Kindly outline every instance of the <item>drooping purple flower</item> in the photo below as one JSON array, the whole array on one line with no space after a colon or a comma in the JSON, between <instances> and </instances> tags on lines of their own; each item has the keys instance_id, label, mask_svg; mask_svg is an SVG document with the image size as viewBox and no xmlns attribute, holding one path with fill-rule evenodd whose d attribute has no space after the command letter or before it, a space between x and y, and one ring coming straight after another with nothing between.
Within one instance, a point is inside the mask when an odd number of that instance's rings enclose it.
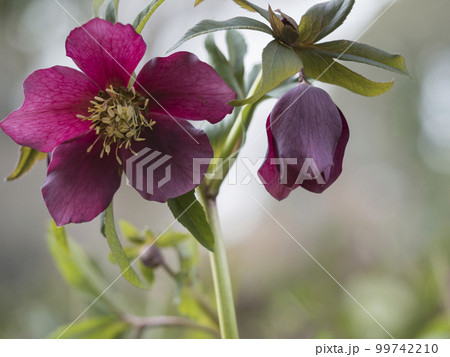
<instances>
[{"instance_id":1,"label":"drooping purple flower","mask_svg":"<svg viewBox=\"0 0 450 357\"><path fill-rule=\"evenodd\" d=\"M265 161L258 172L267 190L274 198L281 200L287 197L291 191L300 186L314 193L321 193L335 181L341 173L344 153L349 137L349 129L345 117L325 91L307 84L302 84L284 94L275 105L267 121L266 126L268 141L268 148Z\"/></svg>"},{"instance_id":2,"label":"drooping purple flower","mask_svg":"<svg viewBox=\"0 0 450 357\"><path fill-rule=\"evenodd\" d=\"M131 183L145 199L163 202L192 190L197 184L193 178L193 158L209 159L213 157L213 150L205 133L193 127L187 120L205 120L216 124L234 109L228 103L237 96L212 68L191 53L179 52L165 58L154 58L145 64L132 87L128 87L131 77L146 50L146 44L130 25L115 24L96 18L71 32L66 41L67 56L71 57L82 72L70 68L59 66L36 71L24 81L24 105L1 122L0 126L16 143L44 152L52 153L47 178L42 188L43 196L50 213L58 225L90 221L107 208L120 185L123 170L130 178ZM138 172L134 166L127 167L126 163L129 158L144 149L151 153L163 154L170 158L170 180L158 188L158 179L167 173L164 166ZM151 175L155 177L154 187L147 187ZM203 164L199 173L203 176L207 168ZM130 177L139 173L140 177Z\"/></svg>"}]
</instances>

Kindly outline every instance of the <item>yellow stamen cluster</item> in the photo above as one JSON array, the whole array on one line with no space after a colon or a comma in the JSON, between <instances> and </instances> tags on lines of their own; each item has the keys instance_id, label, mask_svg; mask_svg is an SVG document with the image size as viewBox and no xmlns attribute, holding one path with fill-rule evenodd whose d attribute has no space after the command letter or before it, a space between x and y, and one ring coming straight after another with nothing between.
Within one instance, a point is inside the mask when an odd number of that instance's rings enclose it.
<instances>
[{"instance_id":1,"label":"yellow stamen cluster","mask_svg":"<svg viewBox=\"0 0 450 357\"><path fill-rule=\"evenodd\" d=\"M145 117L148 115L148 99L138 95L133 87L131 90L122 87L117 89L112 87L100 92L91 102L92 106L88 110L90 116L77 115L78 119L92 121L91 129L95 131L98 137L92 145L88 149L88 153L101 138L103 141L103 148L99 157L103 157L105 153L109 155L112 147L115 147L115 154L119 163L121 163L118 153L118 150L123 147L131 150L132 141L143 141L146 139L141 136L143 129L147 128L152 129L156 122Z\"/></svg>"}]
</instances>

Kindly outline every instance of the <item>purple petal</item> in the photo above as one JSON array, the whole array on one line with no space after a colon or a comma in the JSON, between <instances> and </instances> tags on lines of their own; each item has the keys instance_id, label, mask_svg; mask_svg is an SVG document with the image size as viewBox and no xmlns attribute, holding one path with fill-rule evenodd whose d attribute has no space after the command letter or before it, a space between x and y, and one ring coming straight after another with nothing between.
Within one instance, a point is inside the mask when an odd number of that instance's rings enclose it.
<instances>
[{"instance_id":1,"label":"purple petal","mask_svg":"<svg viewBox=\"0 0 450 357\"><path fill-rule=\"evenodd\" d=\"M342 112L338 109L341 117L342 123L342 133L339 140L334 154L333 163L329 176L325 184L320 184L315 180L306 180L299 186L301 186L309 191L316 193L321 193L331 185L335 182L342 172L342 168L345 151L349 138L349 128L346 120Z\"/></svg>"},{"instance_id":2,"label":"purple petal","mask_svg":"<svg viewBox=\"0 0 450 357\"><path fill-rule=\"evenodd\" d=\"M212 123L218 122L233 111L233 107L227 104L236 98L236 94L215 71L212 67L201 61L193 54L186 52L178 52L168 57L151 59L144 67L138 75L135 87L141 94L156 100L151 102L151 111L164 114L169 114L174 117L191 120L206 120Z\"/></svg>"},{"instance_id":3,"label":"purple petal","mask_svg":"<svg viewBox=\"0 0 450 357\"><path fill-rule=\"evenodd\" d=\"M280 158L285 159L293 158L298 160L296 165L281 166L281 177L287 177L287 186L292 188L298 177L306 160L312 160L319 172L325 174L325 182L329 179L330 170L333 164L333 160L336 147L342 132L342 122L340 112L329 96L324 90L307 85L302 84L283 95L274 107L270 117L275 148Z\"/></svg>"},{"instance_id":4,"label":"purple petal","mask_svg":"<svg viewBox=\"0 0 450 357\"><path fill-rule=\"evenodd\" d=\"M87 115L87 111L94 96L99 92L99 88L85 74L67 67L58 66L47 69L39 70L31 74L24 82L24 90L25 98L23 106L9 115L5 120L0 123L1 128L17 143L44 152L50 152L61 143L79 136L89 131L89 122L84 122L77 118L77 114Z\"/></svg>"},{"instance_id":5,"label":"purple petal","mask_svg":"<svg viewBox=\"0 0 450 357\"><path fill-rule=\"evenodd\" d=\"M75 139L58 146L53 153L51 162L48 169L48 176L42 188L43 197L50 213L58 226L70 223L80 223L90 221L107 208L120 185L121 175L121 170L114 154L100 158L100 153L102 149L102 144L100 140L88 154L87 150L97 137L94 133L90 133L82 137Z\"/></svg>"},{"instance_id":6,"label":"purple petal","mask_svg":"<svg viewBox=\"0 0 450 357\"><path fill-rule=\"evenodd\" d=\"M293 190L281 184L280 183L281 176L276 164L274 164L273 159L277 158L278 156L275 151L272 132L270 126L270 115L267 120L266 127L267 134L268 140L268 149L266 155L266 160L258 171L258 175L262 181L265 186L266 190L275 198L280 201L286 198L291 192Z\"/></svg>"},{"instance_id":7,"label":"purple petal","mask_svg":"<svg viewBox=\"0 0 450 357\"><path fill-rule=\"evenodd\" d=\"M128 150L124 150L122 155L125 172L132 186L147 200L165 202L169 199L177 197L190 191L199 185L205 174L210 160L214 155L208 137L203 131L196 129L186 121L176 122L168 116L152 113L151 118L157 122L152 130L148 130L146 134L146 140L141 142L135 142L132 148L139 155L134 155Z\"/></svg>"},{"instance_id":8,"label":"purple petal","mask_svg":"<svg viewBox=\"0 0 450 357\"><path fill-rule=\"evenodd\" d=\"M110 85L127 87L129 81L133 72L144 55L146 50L146 45L141 35L137 34L131 25L113 24L108 21L97 18L95 18L84 25L73 30L68 37L66 43L66 48L67 56L71 57L79 68L87 75L91 78L103 89Z\"/></svg>"}]
</instances>

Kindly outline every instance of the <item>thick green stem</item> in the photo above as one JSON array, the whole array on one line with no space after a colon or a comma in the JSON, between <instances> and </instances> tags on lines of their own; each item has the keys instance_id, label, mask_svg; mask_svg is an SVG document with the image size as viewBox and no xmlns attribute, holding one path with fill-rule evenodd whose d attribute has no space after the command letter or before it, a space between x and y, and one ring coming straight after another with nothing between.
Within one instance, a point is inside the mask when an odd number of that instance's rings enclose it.
<instances>
[{"instance_id":1,"label":"thick green stem","mask_svg":"<svg viewBox=\"0 0 450 357\"><path fill-rule=\"evenodd\" d=\"M208 172L208 175L213 177L210 179L205 181L203 186L207 187L208 196L216 196L218 193L221 185L229 170L233 164L235 158L238 154L240 148L245 140L246 132L244 131L248 128L253 117L254 112L258 103L249 104L242 108L238 116L232 126L225 142L221 150L215 153L217 157L221 158L223 161L220 167L216 168L215 170L220 173L220 177L216 177L215 172ZM260 85L262 78L262 71L260 71L253 84L248 94L248 97L252 96L257 90Z\"/></svg>"},{"instance_id":2,"label":"thick green stem","mask_svg":"<svg viewBox=\"0 0 450 357\"><path fill-rule=\"evenodd\" d=\"M227 339L239 338L232 289L231 281L225 248L220 227L216 203L215 199L206 197L204 201L208 218L215 237L214 253L210 253L210 259L215 289L216 298L220 329L222 338Z\"/></svg>"}]
</instances>

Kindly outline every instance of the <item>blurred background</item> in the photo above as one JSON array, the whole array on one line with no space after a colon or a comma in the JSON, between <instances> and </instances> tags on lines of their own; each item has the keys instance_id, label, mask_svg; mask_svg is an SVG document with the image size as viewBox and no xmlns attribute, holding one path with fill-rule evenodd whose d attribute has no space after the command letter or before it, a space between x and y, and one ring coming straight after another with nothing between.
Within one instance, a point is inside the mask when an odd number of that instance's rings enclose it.
<instances>
[{"instance_id":1,"label":"blurred background","mask_svg":"<svg viewBox=\"0 0 450 357\"><path fill-rule=\"evenodd\" d=\"M374 23L392 1L357 0L353 11L344 25L326 39L351 39L404 55L414 80L398 76L393 90L381 97L363 98L340 88L323 85L347 117L351 132L342 175L336 183L321 196L298 189L280 204L253 180L248 184L223 186L219 199L219 208L231 266L240 332L243 338L384 338L389 336L323 269L327 271L395 338L450 337L450 42L449 1L434 0L432 5L423 0L399 0ZM68 287L59 274L47 249L46 232L50 218L39 191L45 178L46 166L42 161L26 176L17 181L0 183L0 338L43 338L60 325L72 321L92 302ZM22 82L34 70L59 64L73 66L71 60L65 57L64 41L69 32L79 25L54 0L0 0L0 118L4 118L23 102ZM204 18L222 20L235 16L253 16L226 0L208 0L193 10L193 0L167 0L142 32L148 46L146 59L161 55L191 27ZM173 310L175 285L164 272L157 271L154 288L149 292L140 291L121 279L110 289L110 293L138 314L160 315ZM143 201L131 187L123 185L115 199L116 217L126 219L138 227L149 226L154 232L162 232L174 219L165 205ZM120 271L108 262L108 248L100 233L98 221L69 227L68 232L105 271L111 283ZM275 101L268 101L258 108L250 130L247 146L242 155L255 161L264 156L266 148L265 121ZM5 178L13 171L18 157L18 146L0 131L0 177ZM60 0L60 4L81 24L92 17L91 0ZM249 69L258 62L262 49L269 40L266 35L243 31L250 51L246 59ZM298 20L308 7L320 1L273 0L270 4ZM148 1L122 1L119 17L120 22L129 23ZM206 251L201 250L199 274L203 288L212 296L212 284ZM181 49L195 52L203 61L208 59L203 47L204 37L184 44ZM391 80L392 74L361 66L352 66L373 80ZM180 332L161 329L148 332L148 337L190 337ZM323 267L318 265L256 202L260 203ZM238 166L238 182L249 173L244 166ZM266 8L268 1L254 0L256 4ZM219 34L216 41L222 45L224 35Z\"/></svg>"}]
</instances>

